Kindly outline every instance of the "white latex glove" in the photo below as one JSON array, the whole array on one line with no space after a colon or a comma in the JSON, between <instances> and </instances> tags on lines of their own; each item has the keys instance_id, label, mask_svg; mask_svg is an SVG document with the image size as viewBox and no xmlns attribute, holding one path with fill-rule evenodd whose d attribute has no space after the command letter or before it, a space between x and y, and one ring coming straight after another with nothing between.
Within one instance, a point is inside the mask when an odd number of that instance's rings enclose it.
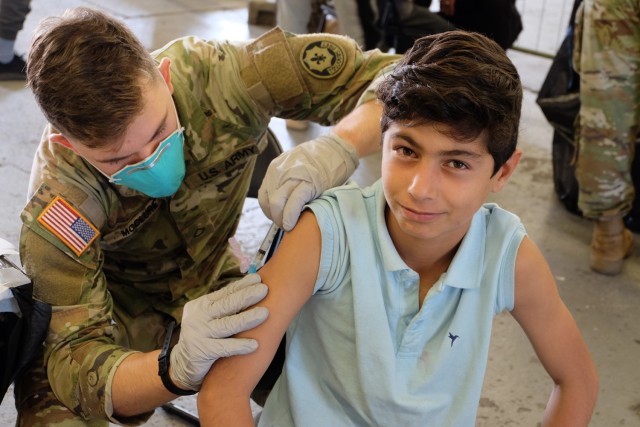
<instances>
[{"instance_id":1,"label":"white latex glove","mask_svg":"<svg viewBox=\"0 0 640 427\"><path fill-rule=\"evenodd\" d=\"M227 338L237 333L251 329L262 323L268 317L268 310L263 307L256 307L243 312L239 312L263 299L267 293L267 286L262 283L259 274L251 274L217 291L200 297L187 303L184 308L179 341L172 350L170 356L171 376L177 387L187 390L199 390L204 377L218 358L250 353L256 350L259 345L254 339Z\"/></svg>"},{"instance_id":2,"label":"white latex glove","mask_svg":"<svg viewBox=\"0 0 640 427\"><path fill-rule=\"evenodd\" d=\"M261 185L258 196L259 203L265 215L281 228L287 231L291 230L295 225L305 204L316 198L325 190L345 183L355 170L358 164L358 156L353 146L332 132L301 144L283 153L271 162Z\"/></svg>"}]
</instances>

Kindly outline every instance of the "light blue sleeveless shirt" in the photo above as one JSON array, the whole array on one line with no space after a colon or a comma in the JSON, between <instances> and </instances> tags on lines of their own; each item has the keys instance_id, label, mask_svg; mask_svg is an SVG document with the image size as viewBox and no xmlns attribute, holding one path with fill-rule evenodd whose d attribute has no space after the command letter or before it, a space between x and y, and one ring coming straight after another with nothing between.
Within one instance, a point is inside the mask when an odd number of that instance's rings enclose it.
<instances>
[{"instance_id":1,"label":"light blue sleeveless shirt","mask_svg":"<svg viewBox=\"0 0 640 427\"><path fill-rule=\"evenodd\" d=\"M474 426L487 361L493 318L499 312L512 309L514 302L514 271L516 255L525 231L518 217L492 204L486 204L477 212L450 266L428 293L420 310L418 306L419 278L400 258L387 231L384 218L385 202L381 181L364 190L352 185L331 190L309 205L318 220L322 235L321 261L314 294L287 330L287 354L284 370L269 398L260 419L259 426L284 426L317 427L336 426L435 427Z\"/></svg>"}]
</instances>

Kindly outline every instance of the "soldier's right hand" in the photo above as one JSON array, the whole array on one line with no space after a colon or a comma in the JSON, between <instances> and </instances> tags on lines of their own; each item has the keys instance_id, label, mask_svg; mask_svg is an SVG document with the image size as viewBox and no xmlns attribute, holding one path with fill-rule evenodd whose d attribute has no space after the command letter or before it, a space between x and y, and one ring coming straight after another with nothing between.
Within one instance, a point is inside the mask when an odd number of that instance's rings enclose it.
<instances>
[{"instance_id":1,"label":"soldier's right hand","mask_svg":"<svg viewBox=\"0 0 640 427\"><path fill-rule=\"evenodd\" d=\"M262 283L259 274L249 274L242 279L232 283L222 289L189 302L184 307L179 341L173 349L170 356L171 376L177 387L190 390L199 390L205 376L217 358L250 353L257 349L258 343L254 339L228 338L234 334L251 329L265 321L269 311L263 307L255 307L246 311L241 311L263 299L267 293L267 286Z\"/></svg>"},{"instance_id":2,"label":"soldier's right hand","mask_svg":"<svg viewBox=\"0 0 640 427\"><path fill-rule=\"evenodd\" d=\"M342 184L352 175L358 165L359 161L356 150L350 142L333 132L329 133L299 145L281 154L271 162L259 189L258 200L261 207L266 216L278 226L289 232L296 224L305 204L320 196L323 191Z\"/></svg>"}]
</instances>

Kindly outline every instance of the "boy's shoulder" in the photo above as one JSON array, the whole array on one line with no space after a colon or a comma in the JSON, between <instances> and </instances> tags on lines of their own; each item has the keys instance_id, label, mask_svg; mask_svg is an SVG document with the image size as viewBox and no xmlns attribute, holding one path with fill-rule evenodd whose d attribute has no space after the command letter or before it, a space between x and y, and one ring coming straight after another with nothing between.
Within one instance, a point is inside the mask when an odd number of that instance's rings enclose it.
<instances>
[{"instance_id":1,"label":"boy's shoulder","mask_svg":"<svg viewBox=\"0 0 640 427\"><path fill-rule=\"evenodd\" d=\"M341 186L335 187L325 191L316 199L308 203L308 207L313 210L317 217L319 215L346 224L356 221L361 221L368 217L371 221L377 214L378 208L384 197L382 191L382 187L379 181L368 187L361 187L357 182L349 182Z\"/></svg>"},{"instance_id":2,"label":"boy's shoulder","mask_svg":"<svg viewBox=\"0 0 640 427\"><path fill-rule=\"evenodd\" d=\"M526 233L519 217L494 203L485 203L476 213L467 232L463 238L447 271L446 281L448 285L462 288L480 288L487 277L504 277L508 281L512 279L512 273L519 246ZM493 284L503 283L500 281Z\"/></svg>"},{"instance_id":3,"label":"boy's shoulder","mask_svg":"<svg viewBox=\"0 0 640 427\"><path fill-rule=\"evenodd\" d=\"M484 217L484 230L486 241L498 240L502 241L505 239L509 240L516 231L526 234L525 228L519 216L512 212L501 207L495 203L485 203L476 214Z\"/></svg>"},{"instance_id":4,"label":"boy's shoulder","mask_svg":"<svg viewBox=\"0 0 640 427\"><path fill-rule=\"evenodd\" d=\"M357 197L368 198L375 197L379 190L381 190L381 181L379 180L368 186L361 187L356 181L350 181L340 186L334 187L324 191L321 196L322 197L330 199L334 199L340 197Z\"/></svg>"},{"instance_id":5,"label":"boy's shoulder","mask_svg":"<svg viewBox=\"0 0 640 427\"><path fill-rule=\"evenodd\" d=\"M523 237L527 234L524 226L519 216L512 212L501 207L495 203L485 203L477 212L473 222L475 227L475 237L477 238L479 234L483 235L482 239L484 243L485 252L501 251L513 245L518 246ZM482 221L478 221L478 217L482 217ZM471 233L471 228L468 233Z\"/></svg>"},{"instance_id":6,"label":"boy's shoulder","mask_svg":"<svg viewBox=\"0 0 640 427\"><path fill-rule=\"evenodd\" d=\"M522 222L521 221L518 215L508 210L503 208L496 203L488 202L483 204L479 211L482 214L486 216L491 217L507 220L518 222Z\"/></svg>"},{"instance_id":7,"label":"boy's shoulder","mask_svg":"<svg viewBox=\"0 0 640 427\"><path fill-rule=\"evenodd\" d=\"M345 184L326 190L315 200L309 202L309 206L329 205L333 207L332 209L342 211L346 210L351 211L355 210L370 211L375 210L375 206L379 204L380 198L384 198L381 181L377 181L369 186L362 187L356 182L350 181Z\"/></svg>"}]
</instances>

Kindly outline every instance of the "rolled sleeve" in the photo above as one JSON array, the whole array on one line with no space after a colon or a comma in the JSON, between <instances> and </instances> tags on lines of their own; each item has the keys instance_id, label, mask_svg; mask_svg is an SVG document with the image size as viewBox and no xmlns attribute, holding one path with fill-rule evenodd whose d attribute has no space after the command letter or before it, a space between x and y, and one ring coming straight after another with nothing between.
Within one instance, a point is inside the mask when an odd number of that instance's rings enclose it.
<instances>
[{"instance_id":1,"label":"rolled sleeve","mask_svg":"<svg viewBox=\"0 0 640 427\"><path fill-rule=\"evenodd\" d=\"M247 57L239 62L244 64L242 75L249 92L253 94L253 99L265 99L278 117L310 120L326 125L331 125L336 123L359 104L374 99L376 84L371 84L401 57L397 55L383 53L378 50L362 51L355 41L343 36L324 33L320 34L294 35L275 28L247 46L246 51L238 54Z\"/></svg>"}]
</instances>

